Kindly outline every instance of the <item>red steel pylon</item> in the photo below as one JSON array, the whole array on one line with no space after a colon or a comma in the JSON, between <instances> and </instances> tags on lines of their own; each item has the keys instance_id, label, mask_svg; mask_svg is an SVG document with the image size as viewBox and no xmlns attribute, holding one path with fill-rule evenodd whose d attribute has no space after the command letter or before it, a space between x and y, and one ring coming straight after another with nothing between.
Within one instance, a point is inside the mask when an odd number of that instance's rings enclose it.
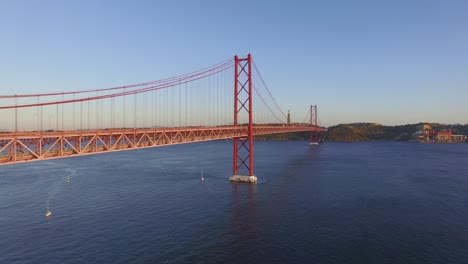
<instances>
[{"instance_id":1,"label":"red steel pylon","mask_svg":"<svg viewBox=\"0 0 468 264\"><path fill-rule=\"evenodd\" d=\"M238 175L238 169L242 167L248 170L249 176L254 176L253 137L253 126L252 87L252 58L250 53L246 58L240 58L236 55L234 59L235 65L234 102L234 127L239 125L238 121L239 114L242 111L248 113L248 136L241 138L237 137L233 139L233 175Z\"/></svg>"}]
</instances>

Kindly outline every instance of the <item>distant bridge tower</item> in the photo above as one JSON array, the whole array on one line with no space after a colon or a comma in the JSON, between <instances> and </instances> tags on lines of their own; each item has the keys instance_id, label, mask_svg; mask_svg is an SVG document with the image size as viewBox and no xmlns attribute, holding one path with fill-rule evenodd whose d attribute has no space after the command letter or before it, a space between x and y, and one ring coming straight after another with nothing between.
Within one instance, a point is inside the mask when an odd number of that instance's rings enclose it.
<instances>
[{"instance_id":1,"label":"distant bridge tower","mask_svg":"<svg viewBox=\"0 0 468 264\"><path fill-rule=\"evenodd\" d=\"M310 108L310 126L314 127L314 130L311 130L310 133L310 139L309 144L312 145L318 145L318 118L317 105L311 105ZM315 141L314 138L314 133L315 135Z\"/></svg>"},{"instance_id":2,"label":"distant bridge tower","mask_svg":"<svg viewBox=\"0 0 468 264\"><path fill-rule=\"evenodd\" d=\"M291 124L290 111L291 110L288 110L287 121L287 125L290 125Z\"/></svg>"}]
</instances>

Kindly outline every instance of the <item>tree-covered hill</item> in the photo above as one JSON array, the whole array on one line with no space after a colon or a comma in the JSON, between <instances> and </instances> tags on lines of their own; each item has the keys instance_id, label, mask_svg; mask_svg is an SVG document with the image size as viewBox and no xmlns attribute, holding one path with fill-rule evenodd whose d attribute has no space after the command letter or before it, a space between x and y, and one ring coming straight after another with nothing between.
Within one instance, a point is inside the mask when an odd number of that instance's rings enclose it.
<instances>
[{"instance_id":1,"label":"tree-covered hill","mask_svg":"<svg viewBox=\"0 0 468 264\"><path fill-rule=\"evenodd\" d=\"M334 126L328 128L327 132L320 134L320 139L328 141L375 141L379 140L386 141L407 141L413 139L412 135L417 132L426 130L443 131L450 129L452 130L452 134L468 135L468 125L450 125L434 123L423 123L394 126L386 126L375 123L353 123L349 124L342 124ZM296 133L278 134L258 136L255 137L256 140L309 140L309 132L298 132Z\"/></svg>"},{"instance_id":2,"label":"tree-covered hill","mask_svg":"<svg viewBox=\"0 0 468 264\"><path fill-rule=\"evenodd\" d=\"M426 130L443 131L451 129L453 134L457 134L468 135L468 125L447 125L435 123L425 123L411 124L396 126L385 126L374 123L354 123L352 124L341 124L336 126L330 127L325 135L325 139L329 141L357 141L380 140L387 140L406 141L412 139L412 135L417 132Z\"/></svg>"}]
</instances>

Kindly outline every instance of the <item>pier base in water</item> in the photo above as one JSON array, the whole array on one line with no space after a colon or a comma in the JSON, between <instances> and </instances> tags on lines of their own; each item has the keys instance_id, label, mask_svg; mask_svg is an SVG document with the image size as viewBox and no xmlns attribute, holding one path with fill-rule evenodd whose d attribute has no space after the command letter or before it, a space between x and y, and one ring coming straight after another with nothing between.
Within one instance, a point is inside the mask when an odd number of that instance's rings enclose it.
<instances>
[{"instance_id":1,"label":"pier base in water","mask_svg":"<svg viewBox=\"0 0 468 264\"><path fill-rule=\"evenodd\" d=\"M256 183L257 181L257 177L255 176L248 176L234 175L230 177L229 180L233 182L241 182L252 183Z\"/></svg>"}]
</instances>

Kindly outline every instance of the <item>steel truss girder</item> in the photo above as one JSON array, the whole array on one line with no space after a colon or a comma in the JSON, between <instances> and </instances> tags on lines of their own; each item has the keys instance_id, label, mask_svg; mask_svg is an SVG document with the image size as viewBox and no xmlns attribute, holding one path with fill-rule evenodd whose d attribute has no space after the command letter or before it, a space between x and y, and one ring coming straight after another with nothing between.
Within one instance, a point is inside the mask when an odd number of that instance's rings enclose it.
<instances>
[{"instance_id":1,"label":"steel truss girder","mask_svg":"<svg viewBox=\"0 0 468 264\"><path fill-rule=\"evenodd\" d=\"M221 127L195 127L163 129L123 129L101 130L42 132L0 133L0 165L39 160L45 160L111 152L143 148L181 144L205 141L236 138L244 138L248 136L248 126L223 126ZM308 131L314 131L315 128L310 126L253 126L253 135L259 135ZM318 127L317 131L323 131L323 128Z\"/></svg>"}]
</instances>

